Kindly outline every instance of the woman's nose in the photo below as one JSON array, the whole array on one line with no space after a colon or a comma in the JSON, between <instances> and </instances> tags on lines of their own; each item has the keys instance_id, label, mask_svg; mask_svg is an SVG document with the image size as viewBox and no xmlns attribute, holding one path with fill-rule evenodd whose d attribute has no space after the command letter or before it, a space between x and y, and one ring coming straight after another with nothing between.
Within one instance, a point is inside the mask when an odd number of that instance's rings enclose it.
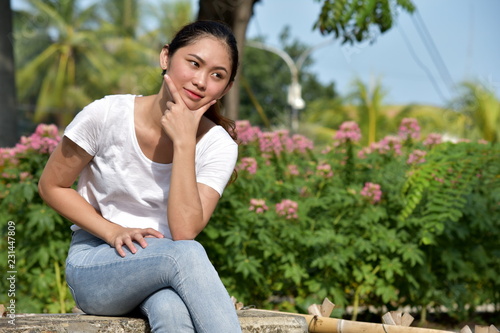
<instances>
[{"instance_id":1,"label":"woman's nose","mask_svg":"<svg viewBox=\"0 0 500 333\"><path fill-rule=\"evenodd\" d=\"M201 90L204 90L206 86L207 74L203 73L200 70L193 78L193 84Z\"/></svg>"}]
</instances>

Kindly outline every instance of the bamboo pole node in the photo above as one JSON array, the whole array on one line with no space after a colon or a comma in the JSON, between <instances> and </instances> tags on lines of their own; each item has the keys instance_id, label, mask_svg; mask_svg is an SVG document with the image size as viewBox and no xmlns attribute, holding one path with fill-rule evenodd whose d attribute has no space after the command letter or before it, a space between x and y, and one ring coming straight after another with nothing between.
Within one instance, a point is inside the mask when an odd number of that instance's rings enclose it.
<instances>
[{"instance_id":1,"label":"bamboo pole node","mask_svg":"<svg viewBox=\"0 0 500 333\"><path fill-rule=\"evenodd\" d=\"M465 326L461 329L459 333L473 333L469 326L467 325Z\"/></svg>"},{"instance_id":2,"label":"bamboo pole node","mask_svg":"<svg viewBox=\"0 0 500 333\"><path fill-rule=\"evenodd\" d=\"M335 306L336 305L327 298L326 297L321 305L317 304L313 304L308 307L308 313L311 315L319 317L330 317L331 314Z\"/></svg>"},{"instance_id":3,"label":"bamboo pole node","mask_svg":"<svg viewBox=\"0 0 500 333\"><path fill-rule=\"evenodd\" d=\"M486 326L476 325L475 328L474 333L498 333L499 331L494 325Z\"/></svg>"},{"instance_id":4,"label":"bamboo pole node","mask_svg":"<svg viewBox=\"0 0 500 333\"><path fill-rule=\"evenodd\" d=\"M404 313L400 311L391 311L386 313L382 316L382 322L385 324L389 325L404 326L409 327L415 318L408 313Z\"/></svg>"}]
</instances>

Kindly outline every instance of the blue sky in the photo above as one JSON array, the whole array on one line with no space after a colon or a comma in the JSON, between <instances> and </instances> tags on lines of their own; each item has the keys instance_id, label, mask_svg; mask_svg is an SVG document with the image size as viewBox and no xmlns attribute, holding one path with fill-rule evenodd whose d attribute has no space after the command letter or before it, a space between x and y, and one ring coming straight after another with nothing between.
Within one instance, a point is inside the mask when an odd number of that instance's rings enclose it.
<instances>
[{"instance_id":1,"label":"blue sky","mask_svg":"<svg viewBox=\"0 0 500 333\"><path fill-rule=\"evenodd\" d=\"M456 86L465 80L479 80L494 90L500 97L500 39L497 35L500 31L500 0L413 0L421 16L412 18L408 13L400 13L395 26L388 32L379 36L374 44L365 43L349 46L336 41L314 51L311 56L315 63L312 69L319 77L322 82L334 81L342 94L350 91L353 79L358 78L368 83L380 80L387 93L385 101L389 104L419 103L437 105L444 105L458 94ZM247 32L247 37L265 36L267 44L279 46L279 35L285 25L290 26L292 37L312 47L334 36L323 36L312 28L322 5L316 0L262 0L254 6L255 12ZM434 57L431 56L418 32L427 30L435 47ZM408 42L411 46L406 45L404 35ZM433 59L438 63L437 67Z\"/></svg>"},{"instance_id":2,"label":"blue sky","mask_svg":"<svg viewBox=\"0 0 500 333\"><path fill-rule=\"evenodd\" d=\"M456 86L465 80L478 80L495 91L496 95L500 98L500 39L497 35L500 31L500 0L413 0L420 15L400 14L394 27L386 33L379 36L374 44L364 43L351 46L335 41L314 51L311 55L314 62L312 69L323 83L335 82L338 91L344 95L351 90L352 82L356 77L369 84L379 80L387 93L384 103L391 104L401 104L416 103L443 106L458 94ZM247 38L259 36L265 37L266 43L276 47L279 46L279 35L285 26L289 26L292 38L310 46L315 46L328 40L332 40L334 36L323 36L312 28L319 14L322 1L312 0L262 0L254 6L254 14L248 27ZM422 31L427 30L435 47L434 57L431 57L419 33L417 27ZM195 14L198 10L198 0L190 0ZM21 0L12 0L12 5L16 8L24 2ZM434 61L440 61L437 67Z\"/></svg>"}]
</instances>

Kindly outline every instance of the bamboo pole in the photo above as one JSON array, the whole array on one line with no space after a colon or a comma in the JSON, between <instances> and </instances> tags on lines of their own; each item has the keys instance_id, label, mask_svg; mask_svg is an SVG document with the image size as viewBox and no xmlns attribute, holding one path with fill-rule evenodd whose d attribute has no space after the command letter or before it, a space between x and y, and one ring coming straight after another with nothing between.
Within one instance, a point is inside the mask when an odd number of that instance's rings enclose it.
<instances>
[{"instance_id":1,"label":"bamboo pole","mask_svg":"<svg viewBox=\"0 0 500 333\"><path fill-rule=\"evenodd\" d=\"M391 325L354 321L334 318L322 317L311 315L291 313L277 311L254 309L251 311L258 311L275 313L279 313L285 315L292 315L304 317L308 325L309 333L455 333L457 332L423 328Z\"/></svg>"}]
</instances>

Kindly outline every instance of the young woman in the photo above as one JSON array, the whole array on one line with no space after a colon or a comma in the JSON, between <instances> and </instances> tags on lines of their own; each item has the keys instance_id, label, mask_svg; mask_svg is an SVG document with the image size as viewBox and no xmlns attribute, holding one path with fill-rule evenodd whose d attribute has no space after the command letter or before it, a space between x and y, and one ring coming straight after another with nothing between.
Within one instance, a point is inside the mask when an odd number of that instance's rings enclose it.
<instances>
[{"instance_id":1,"label":"young woman","mask_svg":"<svg viewBox=\"0 0 500 333\"><path fill-rule=\"evenodd\" d=\"M73 236L66 264L67 282L78 307L88 314L116 316L124 315L138 308L147 316L153 332L241 332L240 325L232 302L202 246L194 240L207 224L234 169L237 156L237 146L232 135L233 123L219 114L217 102L231 88L238 67L238 53L235 38L225 25L209 21L201 21L186 25L160 53L160 64L164 72L164 80L158 94L150 96L118 95L108 96L85 107L66 128L62 141L50 157L39 182L39 193L50 206L73 222ZM70 188L79 176L78 192Z\"/></svg>"}]
</instances>

